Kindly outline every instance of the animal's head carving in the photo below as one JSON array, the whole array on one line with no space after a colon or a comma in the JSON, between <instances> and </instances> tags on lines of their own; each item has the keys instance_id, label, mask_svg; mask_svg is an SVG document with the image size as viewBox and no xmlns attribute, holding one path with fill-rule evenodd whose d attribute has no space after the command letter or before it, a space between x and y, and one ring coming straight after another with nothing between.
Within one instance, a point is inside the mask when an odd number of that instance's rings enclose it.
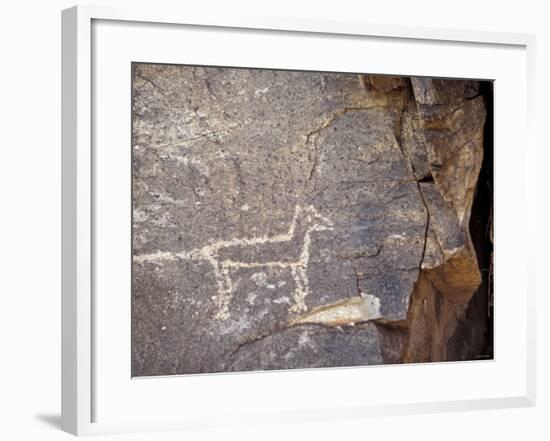
<instances>
[{"instance_id":1,"label":"animal's head carving","mask_svg":"<svg viewBox=\"0 0 550 441\"><path fill-rule=\"evenodd\" d=\"M332 230L334 226L333 222L329 219L321 215L313 205L308 205L302 209L302 215L306 220L312 231L321 231Z\"/></svg>"}]
</instances>

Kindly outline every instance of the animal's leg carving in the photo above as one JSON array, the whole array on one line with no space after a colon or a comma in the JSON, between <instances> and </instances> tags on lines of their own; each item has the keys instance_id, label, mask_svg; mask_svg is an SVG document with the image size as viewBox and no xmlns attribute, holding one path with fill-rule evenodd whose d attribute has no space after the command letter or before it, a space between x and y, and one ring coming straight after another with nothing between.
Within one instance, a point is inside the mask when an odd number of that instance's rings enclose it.
<instances>
[{"instance_id":1,"label":"animal's leg carving","mask_svg":"<svg viewBox=\"0 0 550 441\"><path fill-rule=\"evenodd\" d=\"M307 311L307 306L305 303L305 298L309 292L309 284L306 271L306 267L300 265L296 265L291 267L292 275L296 285L294 293L294 305L290 308L290 312L299 313Z\"/></svg>"},{"instance_id":2,"label":"animal's leg carving","mask_svg":"<svg viewBox=\"0 0 550 441\"><path fill-rule=\"evenodd\" d=\"M229 316L229 304L232 298L232 293L233 287L228 267L220 263L215 262L214 266L216 274L216 279L218 287L218 292L214 299L218 310L215 317L219 319L227 319Z\"/></svg>"}]
</instances>

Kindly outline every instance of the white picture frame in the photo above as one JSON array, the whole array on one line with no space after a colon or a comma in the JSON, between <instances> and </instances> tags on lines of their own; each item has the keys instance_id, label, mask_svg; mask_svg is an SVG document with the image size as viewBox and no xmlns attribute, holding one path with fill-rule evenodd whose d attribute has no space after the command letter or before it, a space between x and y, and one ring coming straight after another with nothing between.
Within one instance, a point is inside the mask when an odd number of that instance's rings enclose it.
<instances>
[{"instance_id":1,"label":"white picture frame","mask_svg":"<svg viewBox=\"0 0 550 441\"><path fill-rule=\"evenodd\" d=\"M534 208L535 179L528 171L535 169L534 114L534 35L388 26L359 23L317 22L291 19L189 16L184 8L163 13L144 9L120 10L108 7L78 6L62 12L62 429L78 435L132 431L178 429L251 422L276 422L510 407L531 406L535 404L535 330L534 253L529 242L514 240L511 234L523 220L511 212L511 199L524 201L528 210ZM495 211L495 296L496 302L495 339L508 345L496 345L494 361L487 362L417 365L363 369L333 369L320 372L256 373L194 376L189 380L166 378L132 380L125 377L128 385L118 387L118 381L128 370L123 358L116 353L128 354L114 345L127 336L129 311L125 302L109 304L96 298L99 289L119 283L101 275L103 259L97 259L115 232L103 233L102 204L119 205L128 187L117 190L112 171L105 169L104 155L94 155L94 147L104 134L101 120L117 116L97 111L101 105L116 108L126 104L129 119L130 103L111 86L98 85L98 79L116 77L120 65L107 61L120 59L121 51L128 51L121 61L171 61L175 48L167 45L165 32L178 32L183 29L203 32L208 56L207 37L223 31L225 37L234 32L244 39L252 31L256 37L270 35L262 44L287 44L289 49L306 37L336 47L373 42L373 55L378 49L380 63L371 66L369 73L466 77L495 79ZM396 384L405 385L408 377L446 385L445 375L453 375L454 390L433 386L432 391L420 397L412 385L410 394L375 399L338 396L335 383L362 380L365 375L395 378ZM308 389L316 380L328 385L331 406L315 406L313 401L301 400L294 408L276 396L282 384ZM198 413L169 413L176 401L168 397L165 405L140 409L130 407L126 415L119 409L141 397L146 404L180 387L189 393ZM198 399L200 394L222 389L235 392L244 389L246 398L260 400L252 406L239 399L231 410L223 400L219 407L209 407ZM333 62L289 61L287 66L354 71L355 66L343 64L352 57L344 51ZM224 58L219 54L204 58L217 65L250 66L250 59L241 50L242 58ZM152 32L139 60L133 58L127 42L137 42L146 27ZM477 392L458 393L462 383L479 375L482 381ZM392 54L402 55L421 65L413 69L390 63ZM443 50L439 65L428 67L430 51ZM263 58L250 67L278 67L281 62ZM516 186L507 185L507 164L521 164L513 170ZM112 152L114 167L124 167L127 156ZM271 394L273 406L262 405L258 389ZM518 324L515 334L508 333L506 326L514 313ZM130 129L126 120L120 120L122 140ZM508 146L517 141L523 146L511 155ZM455 58L462 57L464 68L452 67ZM122 322L120 334L112 323L118 317ZM114 185L109 197L100 187ZM503 104L514 105L515 113L510 115ZM466 61L478 57L477 69ZM483 58L495 56L492 68ZM200 61L190 56L189 65ZM110 400L127 394L123 401ZM107 318L106 307L113 311ZM291 48L284 56L292 57ZM128 236L120 229L124 241Z\"/></svg>"}]
</instances>

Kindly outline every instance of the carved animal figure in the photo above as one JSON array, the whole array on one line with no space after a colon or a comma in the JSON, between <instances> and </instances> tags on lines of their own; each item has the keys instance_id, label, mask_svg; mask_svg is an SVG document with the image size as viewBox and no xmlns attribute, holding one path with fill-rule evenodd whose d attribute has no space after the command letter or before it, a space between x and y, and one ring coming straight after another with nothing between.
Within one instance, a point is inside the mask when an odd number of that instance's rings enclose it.
<instances>
[{"instance_id":1,"label":"carved animal figure","mask_svg":"<svg viewBox=\"0 0 550 441\"><path fill-rule=\"evenodd\" d=\"M230 272L235 269L244 268L259 268L266 267L290 269L295 285L294 296L294 305L290 308L290 312L302 312L307 310L305 299L310 290L307 275L307 269L310 253L311 233L315 231L324 231L333 229L333 224L330 220L323 216L311 205L303 208L297 204L292 220L286 233L280 235L233 239L219 241L194 250L175 253L160 251L156 253L134 257L134 262L138 262L183 259L208 261L213 266L217 287L217 295L213 298L217 308L216 318L225 319L229 317L229 305L233 295L233 285Z\"/></svg>"}]
</instances>

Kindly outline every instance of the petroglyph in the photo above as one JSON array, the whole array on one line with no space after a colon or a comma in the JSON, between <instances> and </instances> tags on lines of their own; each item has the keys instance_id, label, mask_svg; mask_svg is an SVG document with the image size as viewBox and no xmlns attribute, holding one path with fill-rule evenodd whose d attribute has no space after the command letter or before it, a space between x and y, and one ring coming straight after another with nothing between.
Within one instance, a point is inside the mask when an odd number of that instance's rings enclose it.
<instances>
[{"instance_id":1,"label":"petroglyph","mask_svg":"<svg viewBox=\"0 0 550 441\"><path fill-rule=\"evenodd\" d=\"M303 209L300 205L296 205L293 218L287 232L281 235L234 239L219 241L194 250L177 252L159 251L155 253L133 256L134 263L169 261L180 259L207 261L213 267L217 288L217 294L213 299L217 308L216 318L224 320L230 317L229 306L234 294L234 288L230 271L245 268L272 268L289 269L295 284L293 299L294 303L288 310L293 313L302 313L308 310L305 300L310 292L310 288L307 273L311 243L311 233L334 229L332 221L321 215L311 204ZM283 254L272 260L262 261L265 246L292 241L299 248L299 254L293 258ZM236 257L223 258L220 254L222 251L249 246L257 257L247 262Z\"/></svg>"},{"instance_id":2,"label":"petroglyph","mask_svg":"<svg viewBox=\"0 0 550 441\"><path fill-rule=\"evenodd\" d=\"M132 63L132 186L131 350L132 376L179 375L277 369L305 369L413 362L490 358L492 353L492 162L493 152L492 125L484 126L486 109L492 109L492 82L362 75L342 73Z\"/></svg>"}]
</instances>

